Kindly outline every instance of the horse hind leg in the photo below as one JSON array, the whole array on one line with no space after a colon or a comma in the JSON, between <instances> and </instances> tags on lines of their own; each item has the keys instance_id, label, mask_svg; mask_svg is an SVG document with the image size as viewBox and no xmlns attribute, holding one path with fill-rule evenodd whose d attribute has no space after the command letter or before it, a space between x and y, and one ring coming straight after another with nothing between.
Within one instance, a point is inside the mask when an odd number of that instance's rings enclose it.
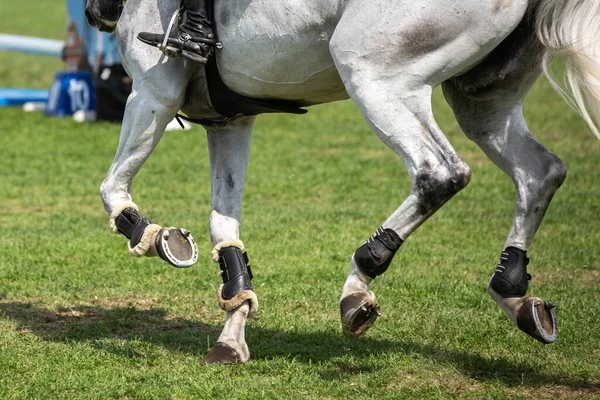
<instances>
[{"instance_id":1,"label":"horse hind leg","mask_svg":"<svg viewBox=\"0 0 600 400\"><path fill-rule=\"evenodd\" d=\"M386 271L403 241L454 195L466 186L470 179L470 169L454 150L435 121L431 108L432 86L426 82L427 78L410 73L399 73L398 62L380 62L381 53L369 57L369 51L378 51L386 46L376 40L365 39L364 43L356 44L356 40L363 35L355 31L364 21L354 21L350 18L337 28L330 45L332 55L348 92L379 139L399 156L407 168L412 184L411 193L373 235L356 250L350 261L350 270L342 290L340 305L342 331L346 337L355 338L364 333L373 323L379 315L379 307L369 286L372 280ZM428 67L427 58L413 55L408 69L418 71ZM390 43L391 48L398 43Z\"/></svg>"},{"instance_id":2,"label":"horse hind leg","mask_svg":"<svg viewBox=\"0 0 600 400\"><path fill-rule=\"evenodd\" d=\"M528 259L526 254L554 194L566 177L566 168L563 162L534 139L528 128L522 112L524 98L539 75L539 59L543 50L537 42L530 40L527 29L519 29L479 66L465 75L443 83L444 94L465 134L479 146L489 158L514 181L517 196L514 220L498 264L488 285L489 294L508 316L511 321L527 334L544 343L553 343L557 337L557 323L553 305L540 298L526 296L530 276L527 272Z\"/></svg>"},{"instance_id":3,"label":"horse hind leg","mask_svg":"<svg viewBox=\"0 0 600 400\"><path fill-rule=\"evenodd\" d=\"M372 280L386 272L394 256L406 239L436 211L452 197L467 185L470 179L470 170L453 149L435 122L430 106L431 87L425 86L417 90L408 87L396 86L394 90L399 90L408 96L404 98L396 97L393 103L383 107L379 103L378 96L387 97L394 97L386 86L375 85L371 88L373 96L356 93L353 97L363 112L371 126L381 140L401 157L408 170L412 184L411 193L373 235L357 249L351 259L350 270L342 291L340 306L343 334L348 337L358 337L368 329L380 314L375 297L369 286Z\"/></svg>"}]
</instances>

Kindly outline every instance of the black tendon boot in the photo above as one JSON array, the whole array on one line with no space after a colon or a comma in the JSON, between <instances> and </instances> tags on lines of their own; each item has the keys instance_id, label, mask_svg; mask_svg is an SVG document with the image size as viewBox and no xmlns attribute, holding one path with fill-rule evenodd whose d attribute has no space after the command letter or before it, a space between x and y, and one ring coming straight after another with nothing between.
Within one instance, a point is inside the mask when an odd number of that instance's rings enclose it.
<instances>
[{"instance_id":1,"label":"black tendon boot","mask_svg":"<svg viewBox=\"0 0 600 400\"><path fill-rule=\"evenodd\" d=\"M215 43L215 38L208 19L205 6L205 0L185 0L183 20L183 24L174 26L170 33L165 46L163 48L164 34L157 34L146 32L139 32L138 39L145 43L159 48L170 57L185 57L205 65L208 57L212 54Z\"/></svg>"}]
</instances>

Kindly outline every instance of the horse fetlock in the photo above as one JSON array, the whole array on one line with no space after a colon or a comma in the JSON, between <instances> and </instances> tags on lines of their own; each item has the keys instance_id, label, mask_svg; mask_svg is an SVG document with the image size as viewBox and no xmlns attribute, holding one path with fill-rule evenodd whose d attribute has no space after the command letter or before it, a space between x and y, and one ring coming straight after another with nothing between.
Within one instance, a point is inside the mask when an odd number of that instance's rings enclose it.
<instances>
[{"instance_id":1,"label":"horse fetlock","mask_svg":"<svg viewBox=\"0 0 600 400\"><path fill-rule=\"evenodd\" d=\"M148 226L152 225L151 221L140 213L137 208L128 207L121 209L114 219L114 225L118 232L122 234L129 239L130 248L133 248L141 242L145 231Z\"/></svg>"},{"instance_id":2,"label":"horse fetlock","mask_svg":"<svg viewBox=\"0 0 600 400\"><path fill-rule=\"evenodd\" d=\"M510 246L501 252L500 258L495 271L489 283L489 287L496 293L505 298L512 297L522 297L526 294L528 287L528 281L532 278L527 272L527 266L529 259L526 255L526 251Z\"/></svg>"},{"instance_id":3,"label":"horse fetlock","mask_svg":"<svg viewBox=\"0 0 600 400\"><path fill-rule=\"evenodd\" d=\"M156 245L159 233L163 228L156 224L151 224L146 226L140 239L137 244L133 245L134 242L130 239L128 242L128 247L130 254L136 257L140 257L144 256L149 257L153 257L158 255Z\"/></svg>"},{"instance_id":4,"label":"horse fetlock","mask_svg":"<svg viewBox=\"0 0 600 400\"><path fill-rule=\"evenodd\" d=\"M363 274L372 279L384 273L388 268L393 258L403 242L403 240L391 229L381 227L362 245L356 250L353 257L356 264L359 269Z\"/></svg>"},{"instance_id":5,"label":"horse fetlock","mask_svg":"<svg viewBox=\"0 0 600 400\"><path fill-rule=\"evenodd\" d=\"M249 318L256 313L258 309L258 300L256 295L253 290L252 283L253 274L248 261L247 253L241 248L237 246L232 246L222 247L218 244L215 248L220 247L217 251L218 257L218 262L220 267L223 284L219 287L218 292L219 306L225 311L233 311L239 308L245 301L249 302L250 307L248 313Z\"/></svg>"},{"instance_id":6,"label":"horse fetlock","mask_svg":"<svg viewBox=\"0 0 600 400\"><path fill-rule=\"evenodd\" d=\"M110 213L109 222L110 229L116 234L120 234L119 228L117 226L116 220L121 214L125 209L131 208L138 211L138 206L134 202L130 201L126 201L120 202L115 206L110 207L110 202L106 201L107 197L105 197L103 192L102 197L103 201L107 210Z\"/></svg>"},{"instance_id":7,"label":"horse fetlock","mask_svg":"<svg viewBox=\"0 0 600 400\"><path fill-rule=\"evenodd\" d=\"M558 329L553 304L540 298L525 296L528 288L528 282L531 278L526 269L529 260L526 256L526 252L515 247L509 246L502 252L496 269L488 285L488 292L492 298L502 309L508 317L520 330L539 341L546 344L552 343L557 339Z\"/></svg>"}]
</instances>

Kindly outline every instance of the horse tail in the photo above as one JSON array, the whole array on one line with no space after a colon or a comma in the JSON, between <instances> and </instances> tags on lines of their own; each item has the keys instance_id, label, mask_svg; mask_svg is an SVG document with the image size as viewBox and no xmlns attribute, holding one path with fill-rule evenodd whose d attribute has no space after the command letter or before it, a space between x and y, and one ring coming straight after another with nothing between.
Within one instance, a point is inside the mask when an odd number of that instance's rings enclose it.
<instances>
[{"instance_id":1,"label":"horse tail","mask_svg":"<svg viewBox=\"0 0 600 400\"><path fill-rule=\"evenodd\" d=\"M546 49L542 63L544 73L553 87L586 121L596 136L600 139L600 0L535 0L538 2L533 15L537 36ZM563 67L561 73L556 73L560 68L552 68L552 61L557 58L562 60Z\"/></svg>"}]
</instances>

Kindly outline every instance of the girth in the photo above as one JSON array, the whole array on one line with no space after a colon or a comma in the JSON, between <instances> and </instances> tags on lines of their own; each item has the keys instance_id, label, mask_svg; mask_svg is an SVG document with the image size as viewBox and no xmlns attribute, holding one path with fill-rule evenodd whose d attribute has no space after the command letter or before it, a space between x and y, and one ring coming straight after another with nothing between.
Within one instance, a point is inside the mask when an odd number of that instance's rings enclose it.
<instances>
[{"instance_id":1,"label":"girth","mask_svg":"<svg viewBox=\"0 0 600 400\"><path fill-rule=\"evenodd\" d=\"M206 119L196 119L185 116L178 113L178 117L193 123L197 123L206 126L210 126L223 124L241 116L249 116L267 113L280 113L303 114L309 112L305 109L302 109L299 102L289 100L267 99L252 98L241 95L229 89L220 76L217 63L217 59L219 46L217 44L217 48L212 56L208 58L205 69L208 91L213 108L224 118ZM213 32L218 44L219 44L215 21L214 10L214 0L207 0L206 3L207 14L211 21Z\"/></svg>"}]
</instances>

